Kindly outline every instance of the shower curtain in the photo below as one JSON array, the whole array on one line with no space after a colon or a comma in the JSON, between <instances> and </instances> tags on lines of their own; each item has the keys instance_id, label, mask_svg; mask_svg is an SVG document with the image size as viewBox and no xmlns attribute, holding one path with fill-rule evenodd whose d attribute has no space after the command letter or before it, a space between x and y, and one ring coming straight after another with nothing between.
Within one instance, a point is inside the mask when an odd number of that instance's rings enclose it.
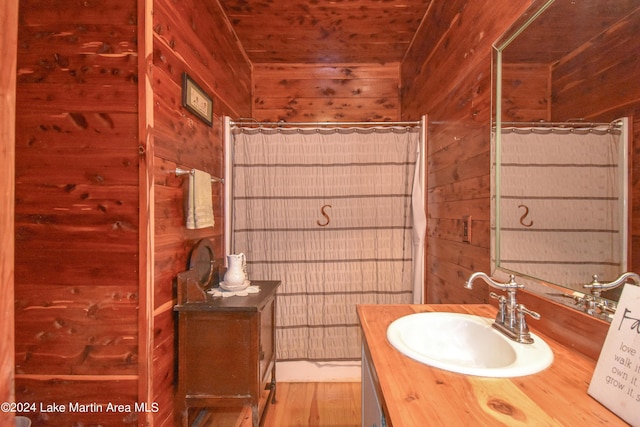
<instances>
[{"instance_id":1,"label":"shower curtain","mask_svg":"<svg viewBox=\"0 0 640 427\"><path fill-rule=\"evenodd\" d=\"M232 252L247 254L247 270L250 280L281 280L277 308L277 357L279 361L360 360L360 335L355 304L411 303L421 298L422 283L414 283L414 273L411 253L423 246L425 218L416 218L412 211L412 198L423 204L416 209L417 216L424 215L420 169L416 167L419 157L420 128L276 128L233 128ZM416 265L422 266L421 255ZM414 220L418 221L417 227L411 226Z\"/></svg>"},{"instance_id":2,"label":"shower curtain","mask_svg":"<svg viewBox=\"0 0 640 427\"><path fill-rule=\"evenodd\" d=\"M502 132L501 190L500 265L505 268L567 286L574 286L583 291L581 285L591 282L593 273L613 281L624 268L624 255L620 241L624 220L617 212L624 211L619 206L624 200L620 190L623 171L620 131L605 129L539 128L506 128Z\"/></svg>"}]
</instances>

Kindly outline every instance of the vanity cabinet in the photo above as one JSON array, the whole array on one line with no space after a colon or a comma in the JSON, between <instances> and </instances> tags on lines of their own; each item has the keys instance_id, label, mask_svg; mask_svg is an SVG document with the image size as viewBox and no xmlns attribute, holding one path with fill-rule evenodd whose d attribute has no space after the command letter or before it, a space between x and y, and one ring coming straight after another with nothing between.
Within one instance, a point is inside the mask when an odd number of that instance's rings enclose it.
<instances>
[{"instance_id":1,"label":"vanity cabinet","mask_svg":"<svg viewBox=\"0 0 640 427\"><path fill-rule=\"evenodd\" d=\"M362 415L363 427L394 427L480 425L486 426L527 425L566 426L629 426L625 422L590 396L587 391L597 361L553 340L534 327L532 331L548 343L554 354L554 361L548 368L536 374L512 378L492 378L464 375L428 366L409 358L392 347L385 335L389 325L397 319L410 314L426 312L449 312L475 315L491 319L495 318L496 308L487 304L476 304L392 305L358 305L357 310L362 332L363 358L363 402Z\"/></svg>"},{"instance_id":2,"label":"vanity cabinet","mask_svg":"<svg viewBox=\"0 0 640 427\"><path fill-rule=\"evenodd\" d=\"M260 292L246 296L218 297L207 295L205 301L187 302L174 306L178 315L178 403L182 409L182 425L187 426L189 422L189 408L200 407L250 407L252 414L252 426L257 427L270 401L275 402L276 379L275 374L275 333L276 291L280 281L254 281L251 285L260 287Z\"/></svg>"},{"instance_id":3,"label":"vanity cabinet","mask_svg":"<svg viewBox=\"0 0 640 427\"><path fill-rule=\"evenodd\" d=\"M378 395L378 391L376 388L377 380L370 361L370 357L363 343L362 350L361 374L362 387L361 391L362 395L361 408L361 413L362 427L382 427L386 426L384 415Z\"/></svg>"}]
</instances>

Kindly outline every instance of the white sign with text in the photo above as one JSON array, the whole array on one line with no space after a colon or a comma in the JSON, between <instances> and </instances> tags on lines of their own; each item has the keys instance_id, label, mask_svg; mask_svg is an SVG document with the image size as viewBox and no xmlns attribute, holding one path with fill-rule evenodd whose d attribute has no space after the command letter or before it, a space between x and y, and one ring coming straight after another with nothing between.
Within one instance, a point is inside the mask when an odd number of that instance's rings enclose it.
<instances>
[{"instance_id":1,"label":"white sign with text","mask_svg":"<svg viewBox=\"0 0 640 427\"><path fill-rule=\"evenodd\" d=\"M640 427L640 287L627 284L623 290L613 319L607 335L589 387L588 393L621 418L633 426Z\"/></svg>"}]
</instances>

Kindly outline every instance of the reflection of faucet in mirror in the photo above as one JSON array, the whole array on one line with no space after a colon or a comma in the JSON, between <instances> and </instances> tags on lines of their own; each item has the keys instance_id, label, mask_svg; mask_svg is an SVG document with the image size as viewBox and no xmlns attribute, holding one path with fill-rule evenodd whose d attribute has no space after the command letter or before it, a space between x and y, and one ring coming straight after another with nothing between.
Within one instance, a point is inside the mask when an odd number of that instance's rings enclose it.
<instances>
[{"instance_id":1,"label":"reflection of faucet in mirror","mask_svg":"<svg viewBox=\"0 0 640 427\"><path fill-rule=\"evenodd\" d=\"M585 295L581 297L575 297L576 304L582 307L588 314L609 314L611 315L615 313L616 305L601 297L601 292L615 288L626 283L631 280L635 283L633 284L640 286L640 275L633 272L626 272L612 282L603 283L598 280L598 275L593 275L593 279L591 283L582 286L585 288L590 290L590 295Z\"/></svg>"},{"instance_id":2,"label":"reflection of faucet in mirror","mask_svg":"<svg viewBox=\"0 0 640 427\"><path fill-rule=\"evenodd\" d=\"M515 281L515 276L511 274L509 282L505 283L501 283L494 280L485 273L481 272L474 272L464 284L465 289L473 289L473 281L479 278L483 279L486 283L494 288L507 291L507 297L501 296L491 292L490 297L498 299L499 307L498 313L492 326L509 338L520 343L529 344L533 343L533 339L530 334L525 318L526 314L539 321L541 315L528 309L523 304L517 304L516 297L517 290L525 287Z\"/></svg>"},{"instance_id":3,"label":"reflection of faucet in mirror","mask_svg":"<svg viewBox=\"0 0 640 427\"><path fill-rule=\"evenodd\" d=\"M637 202L638 196L629 180L629 167L634 168L640 139L631 127L638 119L633 116L640 104L640 91L634 71L640 64L640 57L629 54L640 49L640 40L637 36L640 14L637 0L627 0L611 3L604 0L589 2L543 0L532 5L494 44L494 92L492 138L492 191L491 235L493 245L492 276L502 279L512 273L531 292L569 307L577 294L584 295L583 285L591 280L591 274L596 273L602 278L617 277L628 269L640 272L637 259L630 257L638 240L629 238L635 231L629 226L638 214L627 207ZM616 145L582 144L591 137L575 138L569 136L585 130L590 136L594 124L612 124L602 128ZM598 300L619 298L619 288L599 295ZM590 157L596 149L609 149L610 159L599 155ZM522 139L531 140L539 137L539 145L521 144ZM569 161L557 153L570 148ZM557 286L569 289L569 293L556 294ZM625 87L624 91L610 91L611 87ZM556 134L572 143L562 144ZM607 195L599 184L607 182ZM588 185L590 179L597 181L599 185ZM530 179L534 172L541 179ZM580 147L570 145L580 140ZM597 298L587 292L587 298Z\"/></svg>"},{"instance_id":4,"label":"reflection of faucet in mirror","mask_svg":"<svg viewBox=\"0 0 640 427\"><path fill-rule=\"evenodd\" d=\"M640 286L640 275L633 272L626 272L617 279L611 282L607 283L602 283L598 281L598 276L593 274L593 281L589 284L584 285L583 287L591 290L591 294L594 296L599 297L602 291L612 289L617 287L625 283L630 279L634 281L636 285Z\"/></svg>"}]
</instances>

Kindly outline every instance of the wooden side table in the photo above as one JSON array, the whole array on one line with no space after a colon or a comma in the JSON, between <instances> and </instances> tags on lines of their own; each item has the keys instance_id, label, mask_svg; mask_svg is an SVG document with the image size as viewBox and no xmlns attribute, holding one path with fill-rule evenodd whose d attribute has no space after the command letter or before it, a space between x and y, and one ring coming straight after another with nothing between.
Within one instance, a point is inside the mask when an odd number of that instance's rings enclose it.
<instances>
[{"instance_id":1,"label":"wooden side table","mask_svg":"<svg viewBox=\"0 0 640 427\"><path fill-rule=\"evenodd\" d=\"M276 291L280 281L254 281L251 285L260 287L260 292L246 296L214 297L206 294L202 301L189 302L200 298L186 297L188 281L178 277L179 304L173 308L178 314L178 398L183 410L183 426L187 426L190 407L225 407L250 406L252 413L252 426L257 427L269 404L275 402L276 381L275 368L275 333ZM261 403L261 396L266 389L270 390L266 398Z\"/></svg>"}]
</instances>

